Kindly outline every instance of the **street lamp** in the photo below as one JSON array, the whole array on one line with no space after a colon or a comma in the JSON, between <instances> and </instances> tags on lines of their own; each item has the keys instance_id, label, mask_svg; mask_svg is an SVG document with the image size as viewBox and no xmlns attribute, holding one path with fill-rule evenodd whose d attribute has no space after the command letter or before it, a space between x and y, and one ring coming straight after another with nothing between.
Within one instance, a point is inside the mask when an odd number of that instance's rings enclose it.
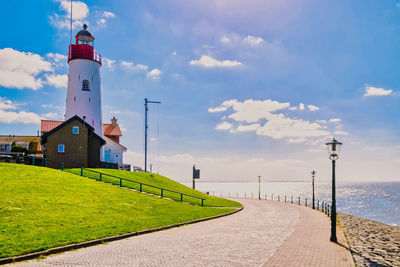
<instances>
[{"instance_id":1,"label":"street lamp","mask_svg":"<svg viewBox=\"0 0 400 267\"><path fill-rule=\"evenodd\" d=\"M314 182L316 171L313 170L311 173L312 175L312 209L315 209L315 201L314 186Z\"/></svg>"},{"instance_id":2,"label":"street lamp","mask_svg":"<svg viewBox=\"0 0 400 267\"><path fill-rule=\"evenodd\" d=\"M259 196L258 197L260 201L261 199L261 189L260 188L261 176L258 176L259 186Z\"/></svg>"},{"instance_id":3,"label":"street lamp","mask_svg":"<svg viewBox=\"0 0 400 267\"><path fill-rule=\"evenodd\" d=\"M331 218L331 234L330 241L335 242L337 242L336 231L336 203L335 182L335 163L338 158L340 151L342 143L337 141L334 137L331 142L326 143L328 150L329 158L332 162L332 197Z\"/></svg>"}]
</instances>

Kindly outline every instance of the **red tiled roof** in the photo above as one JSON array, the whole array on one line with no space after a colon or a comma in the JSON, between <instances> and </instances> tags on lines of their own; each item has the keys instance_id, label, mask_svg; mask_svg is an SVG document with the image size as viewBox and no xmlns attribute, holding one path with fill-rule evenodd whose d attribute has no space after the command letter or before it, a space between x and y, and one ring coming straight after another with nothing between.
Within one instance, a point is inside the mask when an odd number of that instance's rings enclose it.
<instances>
[{"instance_id":1,"label":"red tiled roof","mask_svg":"<svg viewBox=\"0 0 400 267\"><path fill-rule=\"evenodd\" d=\"M113 126L110 124L103 123L103 134L107 136L122 136L122 133L120 129L119 125Z\"/></svg>"},{"instance_id":2,"label":"red tiled roof","mask_svg":"<svg viewBox=\"0 0 400 267\"><path fill-rule=\"evenodd\" d=\"M113 126L110 124L103 123L103 135L110 136L122 136L122 133L120 129L119 125L115 126ZM51 131L53 129L63 123L63 121L47 120L41 120L41 131L42 133Z\"/></svg>"},{"instance_id":3,"label":"red tiled roof","mask_svg":"<svg viewBox=\"0 0 400 267\"><path fill-rule=\"evenodd\" d=\"M63 121L47 120L41 120L41 131L42 133L51 131L53 129L63 123Z\"/></svg>"}]
</instances>

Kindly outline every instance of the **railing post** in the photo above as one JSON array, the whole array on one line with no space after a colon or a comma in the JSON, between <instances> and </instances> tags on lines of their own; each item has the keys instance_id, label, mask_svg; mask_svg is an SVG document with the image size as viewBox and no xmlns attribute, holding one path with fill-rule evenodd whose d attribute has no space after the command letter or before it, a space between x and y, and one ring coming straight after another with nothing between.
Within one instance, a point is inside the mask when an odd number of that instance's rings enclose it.
<instances>
[{"instance_id":1,"label":"railing post","mask_svg":"<svg viewBox=\"0 0 400 267\"><path fill-rule=\"evenodd\" d=\"M286 202L286 194L285 196L285 204Z\"/></svg>"},{"instance_id":2,"label":"railing post","mask_svg":"<svg viewBox=\"0 0 400 267\"><path fill-rule=\"evenodd\" d=\"M35 156L33 156L32 159L32 165L35 166Z\"/></svg>"},{"instance_id":3,"label":"railing post","mask_svg":"<svg viewBox=\"0 0 400 267\"><path fill-rule=\"evenodd\" d=\"M140 183L140 192L142 192L142 183Z\"/></svg>"},{"instance_id":4,"label":"railing post","mask_svg":"<svg viewBox=\"0 0 400 267\"><path fill-rule=\"evenodd\" d=\"M307 206L307 198L305 198L305 206Z\"/></svg>"},{"instance_id":5,"label":"railing post","mask_svg":"<svg viewBox=\"0 0 400 267\"><path fill-rule=\"evenodd\" d=\"M100 181L102 181L102 173L100 173L99 180Z\"/></svg>"},{"instance_id":6,"label":"railing post","mask_svg":"<svg viewBox=\"0 0 400 267\"><path fill-rule=\"evenodd\" d=\"M278 195L278 202L280 202L280 195Z\"/></svg>"},{"instance_id":7,"label":"railing post","mask_svg":"<svg viewBox=\"0 0 400 267\"><path fill-rule=\"evenodd\" d=\"M317 202L317 210L319 210L319 199Z\"/></svg>"},{"instance_id":8,"label":"railing post","mask_svg":"<svg viewBox=\"0 0 400 267\"><path fill-rule=\"evenodd\" d=\"M81 166L81 171L80 175L83 176L83 168Z\"/></svg>"},{"instance_id":9,"label":"railing post","mask_svg":"<svg viewBox=\"0 0 400 267\"><path fill-rule=\"evenodd\" d=\"M204 206L204 199L201 199L201 206Z\"/></svg>"},{"instance_id":10,"label":"railing post","mask_svg":"<svg viewBox=\"0 0 400 267\"><path fill-rule=\"evenodd\" d=\"M64 168L64 162L62 162L61 165L61 169L63 172Z\"/></svg>"},{"instance_id":11,"label":"railing post","mask_svg":"<svg viewBox=\"0 0 400 267\"><path fill-rule=\"evenodd\" d=\"M183 194L181 194L181 200L179 201L183 202Z\"/></svg>"},{"instance_id":12,"label":"railing post","mask_svg":"<svg viewBox=\"0 0 400 267\"><path fill-rule=\"evenodd\" d=\"M293 204L293 196L291 196L291 204Z\"/></svg>"},{"instance_id":13,"label":"railing post","mask_svg":"<svg viewBox=\"0 0 400 267\"><path fill-rule=\"evenodd\" d=\"M300 197L298 197L298 205L300 205Z\"/></svg>"},{"instance_id":14,"label":"railing post","mask_svg":"<svg viewBox=\"0 0 400 267\"><path fill-rule=\"evenodd\" d=\"M161 199L163 197L163 193L164 189L162 187L161 189Z\"/></svg>"},{"instance_id":15,"label":"railing post","mask_svg":"<svg viewBox=\"0 0 400 267\"><path fill-rule=\"evenodd\" d=\"M122 178L120 178L120 187L122 187Z\"/></svg>"},{"instance_id":16,"label":"railing post","mask_svg":"<svg viewBox=\"0 0 400 267\"><path fill-rule=\"evenodd\" d=\"M273 202L274 199L273 194L271 194L271 199Z\"/></svg>"}]
</instances>

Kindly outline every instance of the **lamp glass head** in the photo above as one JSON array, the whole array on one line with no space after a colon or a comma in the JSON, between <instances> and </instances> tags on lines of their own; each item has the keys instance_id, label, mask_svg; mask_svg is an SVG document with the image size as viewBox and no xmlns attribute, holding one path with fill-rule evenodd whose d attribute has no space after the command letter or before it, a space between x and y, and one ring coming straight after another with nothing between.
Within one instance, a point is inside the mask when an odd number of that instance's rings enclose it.
<instances>
[{"instance_id":1,"label":"lamp glass head","mask_svg":"<svg viewBox=\"0 0 400 267\"><path fill-rule=\"evenodd\" d=\"M334 137L333 140L330 142L326 143L328 151L329 156L333 158L337 158L339 154L341 149L342 143L337 141Z\"/></svg>"}]
</instances>

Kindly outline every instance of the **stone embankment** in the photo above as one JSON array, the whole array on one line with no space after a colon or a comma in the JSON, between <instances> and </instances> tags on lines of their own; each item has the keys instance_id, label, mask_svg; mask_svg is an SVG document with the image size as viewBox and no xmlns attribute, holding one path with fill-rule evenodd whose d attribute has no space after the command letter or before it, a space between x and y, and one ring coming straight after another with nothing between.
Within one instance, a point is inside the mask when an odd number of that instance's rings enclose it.
<instances>
[{"instance_id":1,"label":"stone embankment","mask_svg":"<svg viewBox=\"0 0 400 267\"><path fill-rule=\"evenodd\" d=\"M388 225L371 220L350 215L339 212L338 217L341 225L344 229L345 234L350 246L351 251L357 266L400 266L400 227Z\"/></svg>"}]
</instances>

